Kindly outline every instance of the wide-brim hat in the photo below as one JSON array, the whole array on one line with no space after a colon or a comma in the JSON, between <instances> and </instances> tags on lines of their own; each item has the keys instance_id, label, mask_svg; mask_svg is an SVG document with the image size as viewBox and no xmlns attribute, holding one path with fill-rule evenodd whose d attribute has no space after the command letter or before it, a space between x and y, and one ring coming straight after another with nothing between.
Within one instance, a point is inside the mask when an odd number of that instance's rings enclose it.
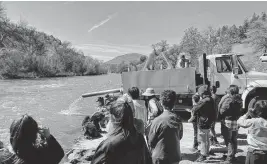
<instances>
[{"instance_id":1,"label":"wide-brim hat","mask_svg":"<svg viewBox=\"0 0 267 164\"><path fill-rule=\"evenodd\" d=\"M153 88L147 88L146 91L141 95L146 96L154 96L155 94L155 92Z\"/></svg>"}]
</instances>

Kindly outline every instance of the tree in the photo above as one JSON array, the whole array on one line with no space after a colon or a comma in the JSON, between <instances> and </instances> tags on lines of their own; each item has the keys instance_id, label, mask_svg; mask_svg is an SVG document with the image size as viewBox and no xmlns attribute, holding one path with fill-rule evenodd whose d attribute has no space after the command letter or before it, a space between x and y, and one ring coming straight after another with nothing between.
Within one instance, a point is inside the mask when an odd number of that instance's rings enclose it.
<instances>
[{"instance_id":1,"label":"tree","mask_svg":"<svg viewBox=\"0 0 267 164\"><path fill-rule=\"evenodd\" d=\"M3 5L1 1L0 3L0 21L6 20L5 19L6 15L4 6Z\"/></svg>"},{"instance_id":2,"label":"tree","mask_svg":"<svg viewBox=\"0 0 267 164\"><path fill-rule=\"evenodd\" d=\"M266 19L267 16L265 12L262 12L261 19L262 21L266 21L267 17Z\"/></svg>"},{"instance_id":3,"label":"tree","mask_svg":"<svg viewBox=\"0 0 267 164\"><path fill-rule=\"evenodd\" d=\"M186 30L184 35L180 44L182 48L182 51L185 52L189 53L189 54L191 58L191 64L192 66L196 66L197 64L198 55L202 53L203 51L203 46L202 41L203 39L200 33L197 28L193 27L190 27L190 28Z\"/></svg>"},{"instance_id":4,"label":"tree","mask_svg":"<svg viewBox=\"0 0 267 164\"><path fill-rule=\"evenodd\" d=\"M218 40L217 33L216 34L216 29L212 28L214 27L209 26L208 29L204 30L203 34L202 35L204 46L204 50L207 54L211 54L214 53L214 49L217 44Z\"/></svg>"},{"instance_id":5,"label":"tree","mask_svg":"<svg viewBox=\"0 0 267 164\"><path fill-rule=\"evenodd\" d=\"M255 22L259 19L259 15L258 15L255 13L253 13L253 15L251 19L250 20L250 24L254 23Z\"/></svg>"},{"instance_id":6,"label":"tree","mask_svg":"<svg viewBox=\"0 0 267 164\"><path fill-rule=\"evenodd\" d=\"M139 58L140 64L145 62L147 60L147 56L144 55L140 56L140 60Z\"/></svg>"},{"instance_id":7,"label":"tree","mask_svg":"<svg viewBox=\"0 0 267 164\"><path fill-rule=\"evenodd\" d=\"M126 64L123 60L118 66L118 73L127 72L128 70L128 64Z\"/></svg>"},{"instance_id":8,"label":"tree","mask_svg":"<svg viewBox=\"0 0 267 164\"><path fill-rule=\"evenodd\" d=\"M261 52L267 50L267 22L261 21L263 20L259 20L255 22L254 22L249 29L247 33L247 39L246 39L242 42L247 43L254 47L255 52Z\"/></svg>"}]
</instances>

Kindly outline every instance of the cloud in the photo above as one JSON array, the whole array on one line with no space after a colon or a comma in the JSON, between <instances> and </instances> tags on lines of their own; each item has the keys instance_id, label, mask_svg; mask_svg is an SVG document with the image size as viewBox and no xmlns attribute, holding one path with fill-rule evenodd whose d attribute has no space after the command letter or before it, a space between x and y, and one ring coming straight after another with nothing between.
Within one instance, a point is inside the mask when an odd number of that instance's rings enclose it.
<instances>
[{"instance_id":1,"label":"cloud","mask_svg":"<svg viewBox=\"0 0 267 164\"><path fill-rule=\"evenodd\" d=\"M117 13L111 15L109 15L108 18L96 24L91 28L88 30L88 34L89 33L103 25L109 21L117 15Z\"/></svg>"}]
</instances>

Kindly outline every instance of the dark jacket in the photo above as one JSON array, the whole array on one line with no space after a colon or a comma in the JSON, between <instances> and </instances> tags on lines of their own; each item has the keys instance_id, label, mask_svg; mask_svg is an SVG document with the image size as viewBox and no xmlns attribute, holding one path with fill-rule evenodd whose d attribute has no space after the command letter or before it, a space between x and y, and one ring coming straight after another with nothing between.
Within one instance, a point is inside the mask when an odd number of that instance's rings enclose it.
<instances>
[{"instance_id":1,"label":"dark jacket","mask_svg":"<svg viewBox=\"0 0 267 164\"><path fill-rule=\"evenodd\" d=\"M133 113L131 108L129 104L124 100L117 100L111 107L110 112L112 116L110 120L112 124L112 130L106 139L99 144L93 157L91 164L148 164L152 164L151 158L143 135L137 132L134 126L134 122ZM123 107L118 107L119 105L123 105Z\"/></svg>"},{"instance_id":2,"label":"dark jacket","mask_svg":"<svg viewBox=\"0 0 267 164\"><path fill-rule=\"evenodd\" d=\"M242 100L240 96L240 95L230 95L224 99L221 103L221 105L219 111L220 116L219 116L221 120L232 120L230 121L238 120L239 116L240 117L242 105Z\"/></svg>"},{"instance_id":3,"label":"dark jacket","mask_svg":"<svg viewBox=\"0 0 267 164\"><path fill-rule=\"evenodd\" d=\"M136 138L133 140L127 137L122 133L119 134L114 136L114 135L109 136L106 140L102 141L96 150L92 161L91 164L143 164L152 164L151 158L144 139L142 135L138 134Z\"/></svg>"},{"instance_id":4,"label":"dark jacket","mask_svg":"<svg viewBox=\"0 0 267 164\"><path fill-rule=\"evenodd\" d=\"M20 158L15 154L5 154L3 158L3 154L0 154L0 159L5 159L0 161L0 164L58 164L64 156L64 152L60 145L52 135L47 139L47 143L46 146L35 148L32 150L29 151L33 152L29 154L28 159L24 159L24 160Z\"/></svg>"},{"instance_id":5,"label":"dark jacket","mask_svg":"<svg viewBox=\"0 0 267 164\"><path fill-rule=\"evenodd\" d=\"M213 99L209 96L205 96L192 108L192 112L197 113L198 118L197 119L198 126L202 129L209 129L212 123L215 121L216 117L216 112L214 108L214 103Z\"/></svg>"},{"instance_id":6,"label":"dark jacket","mask_svg":"<svg viewBox=\"0 0 267 164\"><path fill-rule=\"evenodd\" d=\"M216 120L217 120L219 113L218 108L220 100L219 96L215 94L212 94L211 96L214 102L214 108L216 112Z\"/></svg>"},{"instance_id":7,"label":"dark jacket","mask_svg":"<svg viewBox=\"0 0 267 164\"><path fill-rule=\"evenodd\" d=\"M152 121L152 123L148 138L149 138L148 142L152 150L152 155L153 163L162 164L169 164L177 162L178 163L179 162L181 158L180 145L180 141L183 135L183 128L181 120L173 113L169 111L164 111L163 113Z\"/></svg>"}]
</instances>

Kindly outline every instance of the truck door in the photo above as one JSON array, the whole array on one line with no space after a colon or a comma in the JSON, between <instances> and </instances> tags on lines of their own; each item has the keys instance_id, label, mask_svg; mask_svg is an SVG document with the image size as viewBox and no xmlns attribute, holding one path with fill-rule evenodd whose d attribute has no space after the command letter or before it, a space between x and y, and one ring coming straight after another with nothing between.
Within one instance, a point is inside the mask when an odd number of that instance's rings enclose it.
<instances>
[{"instance_id":1,"label":"truck door","mask_svg":"<svg viewBox=\"0 0 267 164\"><path fill-rule=\"evenodd\" d=\"M242 67L237 58L238 58L237 55L233 55L232 57L233 65L233 70L231 78L231 84L237 85L239 88L239 93L242 94L245 88L247 83L245 70L242 69Z\"/></svg>"},{"instance_id":2,"label":"truck door","mask_svg":"<svg viewBox=\"0 0 267 164\"><path fill-rule=\"evenodd\" d=\"M221 57L217 57L215 58L216 66L216 70L214 74L215 76L215 82L216 80L218 84L219 82L219 87L217 89L217 94L221 95L225 94L225 92L231 83L232 69L232 63L231 56L223 56Z\"/></svg>"}]
</instances>

